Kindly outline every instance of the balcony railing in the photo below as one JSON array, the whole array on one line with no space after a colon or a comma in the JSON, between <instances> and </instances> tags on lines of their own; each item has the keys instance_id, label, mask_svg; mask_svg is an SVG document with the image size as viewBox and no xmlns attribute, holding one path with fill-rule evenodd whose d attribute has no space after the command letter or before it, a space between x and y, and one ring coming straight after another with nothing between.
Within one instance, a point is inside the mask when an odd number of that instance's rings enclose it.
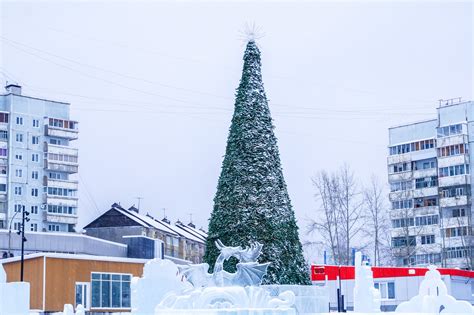
<instances>
[{"instance_id":1,"label":"balcony railing","mask_svg":"<svg viewBox=\"0 0 474 315\"><path fill-rule=\"evenodd\" d=\"M75 121L67 120L52 118L46 118L45 125L45 135L50 136L68 139L70 140L74 140L78 138L78 123Z\"/></svg>"}]
</instances>

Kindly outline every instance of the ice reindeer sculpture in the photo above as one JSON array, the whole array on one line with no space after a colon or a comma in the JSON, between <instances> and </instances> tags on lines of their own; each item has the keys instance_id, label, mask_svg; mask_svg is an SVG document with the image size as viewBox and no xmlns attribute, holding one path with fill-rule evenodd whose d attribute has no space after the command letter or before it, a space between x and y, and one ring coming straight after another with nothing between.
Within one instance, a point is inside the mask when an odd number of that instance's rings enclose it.
<instances>
[{"instance_id":1,"label":"ice reindeer sculpture","mask_svg":"<svg viewBox=\"0 0 474 315\"><path fill-rule=\"evenodd\" d=\"M396 309L395 313L414 313L418 314L422 313L439 314L474 314L473 308L470 303L463 301L458 301L447 293L447 288L444 282L442 281L441 276L434 266L430 266L423 281L421 282L418 295L413 297L409 301L401 303Z\"/></svg>"},{"instance_id":2,"label":"ice reindeer sculpture","mask_svg":"<svg viewBox=\"0 0 474 315\"><path fill-rule=\"evenodd\" d=\"M212 274L208 273L209 265L205 263L174 267L172 262L155 260L152 264L167 264L167 275L161 273L161 277L167 277L174 289L169 290L154 309L154 314L200 314L263 314L267 315L276 314L296 314L292 306L295 300L294 292L288 291L282 292L276 297L271 297L267 290L260 286L263 278L270 263L261 264L256 261L261 252L262 244L256 242L248 248L226 246L217 240L216 245L220 252L215 264ZM147 287L139 282L148 278L151 284L152 272L147 276L147 271L152 265L146 264L144 272L144 278L133 280L132 297L132 308L134 313L141 313L147 310L139 305L135 308L134 297L138 297L147 291L153 291L153 287ZM233 273L226 272L223 268L224 262L232 257L238 258L239 262L236 267L237 271ZM186 281L180 285L176 283L176 273L172 274L172 270L178 271L178 275ZM164 284L162 282L157 284L155 279L155 286Z\"/></svg>"},{"instance_id":3,"label":"ice reindeer sculpture","mask_svg":"<svg viewBox=\"0 0 474 315\"><path fill-rule=\"evenodd\" d=\"M363 313L376 313L380 312L380 307L381 303L380 298L380 294L379 290L375 289L371 267L362 262L362 257L360 252L356 252L355 257L355 284L353 292L354 296L354 312Z\"/></svg>"}]
</instances>

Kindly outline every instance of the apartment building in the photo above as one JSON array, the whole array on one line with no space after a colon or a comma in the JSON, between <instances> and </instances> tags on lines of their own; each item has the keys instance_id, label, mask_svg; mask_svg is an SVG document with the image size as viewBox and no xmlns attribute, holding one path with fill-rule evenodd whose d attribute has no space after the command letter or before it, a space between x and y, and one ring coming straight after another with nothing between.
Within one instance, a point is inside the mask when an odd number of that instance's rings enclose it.
<instances>
[{"instance_id":1,"label":"apartment building","mask_svg":"<svg viewBox=\"0 0 474 315\"><path fill-rule=\"evenodd\" d=\"M73 178L78 171L78 150L70 146L73 140L78 139L78 122L70 119L70 104L22 95L22 89L20 85L11 84L6 86L6 93L0 96L0 228L17 230L21 223L21 212L24 208L29 214L29 221L25 226L25 231L64 232L74 232L77 221L77 212L78 200L77 195L78 181Z\"/></svg>"},{"instance_id":2,"label":"apartment building","mask_svg":"<svg viewBox=\"0 0 474 315\"><path fill-rule=\"evenodd\" d=\"M411 266L433 264L443 267L473 269L473 262L472 195L470 161L473 157L469 147L474 139L474 102L458 99L440 100L436 118L389 128L389 155L387 159L391 207L390 215L391 223L391 240L392 252L396 259L396 266Z\"/></svg>"}]
</instances>

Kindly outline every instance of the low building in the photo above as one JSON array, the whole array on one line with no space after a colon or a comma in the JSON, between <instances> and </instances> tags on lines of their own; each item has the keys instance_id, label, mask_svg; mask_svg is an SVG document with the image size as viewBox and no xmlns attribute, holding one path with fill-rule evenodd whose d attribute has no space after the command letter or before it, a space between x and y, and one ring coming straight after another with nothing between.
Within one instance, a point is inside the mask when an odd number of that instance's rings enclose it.
<instances>
[{"instance_id":1,"label":"low building","mask_svg":"<svg viewBox=\"0 0 474 315\"><path fill-rule=\"evenodd\" d=\"M108 312L125 312L131 310L131 277L140 277L143 273L143 266L149 260L118 257L48 253L37 253L24 256L24 281L30 282L30 309L44 313L63 311L64 304L71 304L75 307L81 303L87 311L103 313ZM13 282L20 281L20 256L1 260L7 276L7 282Z\"/></svg>"},{"instance_id":2,"label":"low building","mask_svg":"<svg viewBox=\"0 0 474 315\"><path fill-rule=\"evenodd\" d=\"M114 203L110 209L88 224L84 228L87 235L115 242L123 243L127 243L127 237L140 235L154 239L160 239L164 244L164 256L190 261L194 263L201 263L205 250L205 243L207 236L206 232L197 228L191 223L186 225L178 221L173 225L170 221L165 218L162 220L158 220L148 214L144 215L140 213L138 209L132 206L128 209L123 208L120 204Z\"/></svg>"},{"instance_id":3,"label":"low building","mask_svg":"<svg viewBox=\"0 0 474 315\"><path fill-rule=\"evenodd\" d=\"M394 311L397 305L402 302L407 301L418 294L420 285L428 268L385 267L372 267L374 282L374 286L380 290L381 296L381 307L382 311ZM348 310L353 310L353 291L355 283L355 266L331 266L327 265L321 266L313 265L311 268L311 277L314 285L325 286L329 289L329 308L332 310L337 310L337 289L341 289L341 293L344 297L344 308ZM458 300L465 300L472 304L474 303L473 292L474 294L474 271L444 268L438 268L442 278L448 289L448 293Z\"/></svg>"},{"instance_id":4,"label":"low building","mask_svg":"<svg viewBox=\"0 0 474 315\"><path fill-rule=\"evenodd\" d=\"M41 252L69 253L74 254L100 255L120 257L127 257L127 245L89 236L82 234L65 232L65 233L58 232L54 233L44 232L33 232L25 231L25 237L27 240L24 244L24 250L26 254ZM16 230L0 230L0 259L20 255L21 251L21 236L16 233Z\"/></svg>"}]
</instances>

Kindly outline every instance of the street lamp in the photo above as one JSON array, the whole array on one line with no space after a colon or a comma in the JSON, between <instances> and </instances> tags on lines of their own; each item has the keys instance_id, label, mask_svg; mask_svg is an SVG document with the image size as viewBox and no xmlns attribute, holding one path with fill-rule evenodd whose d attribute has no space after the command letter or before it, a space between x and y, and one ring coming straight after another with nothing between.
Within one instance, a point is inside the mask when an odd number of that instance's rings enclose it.
<instances>
[{"instance_id":1,"label":"street lamp","mask_svg":"<svg viewBox=\"0 0 474 315\"><path fill-rule=\"evenodd\" d=\"M10 218L9 230L8 247L8 257L12 256L11 255L11 233L13 220L15 217L19 212L20 211L16 212L15 213L11 219Z\"/></svg>"},{"instance_id":2,"label":"street lamp","mask_svg":"<svg viewBox=\"0 0 474 315\"><path fill-rule=\"evenodd\" d=\"M22 222L20 226L20 228L17 232L18 235L21 235L22 240L21 251L21 266L20 277L20 281L23 282L24 276L24 244L27 240L25 236L24 237L25 231L25 220L26 222L30 221L30 218L28 217L30 213L29 212L25 210L25 206L23 206L22 209Z\"/></svg>"}]
</instances>

